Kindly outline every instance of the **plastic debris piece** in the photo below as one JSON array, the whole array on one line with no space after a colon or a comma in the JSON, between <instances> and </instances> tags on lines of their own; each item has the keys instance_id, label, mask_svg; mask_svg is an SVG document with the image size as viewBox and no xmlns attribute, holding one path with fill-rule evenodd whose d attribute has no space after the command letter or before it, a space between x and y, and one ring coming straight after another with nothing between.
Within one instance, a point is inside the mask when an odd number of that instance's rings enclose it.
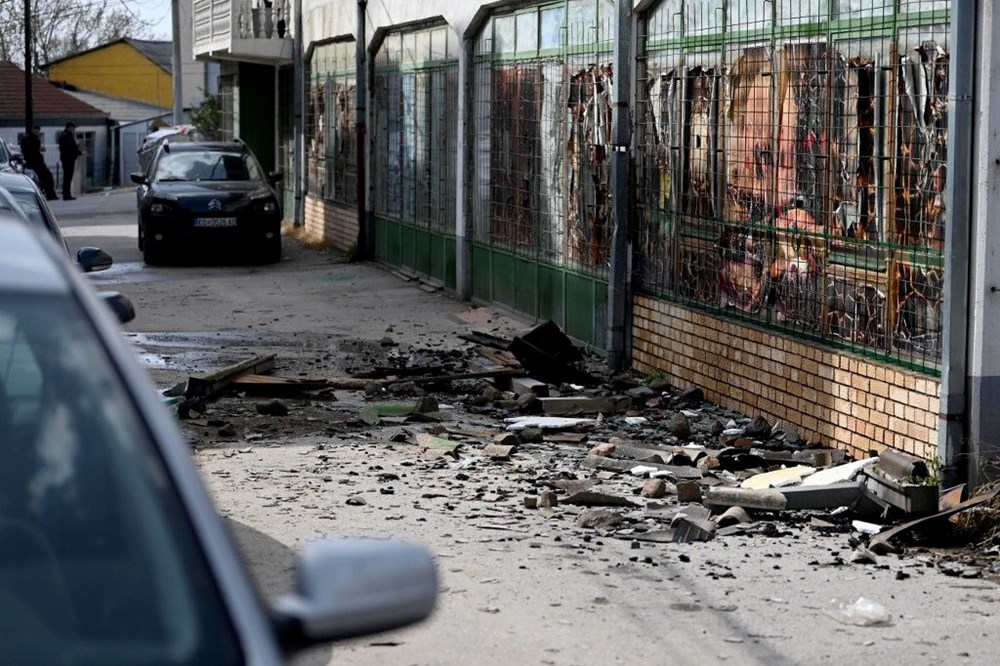
<instances>
[{"instance_id":1,"label":"plastic debris piece","mask_svg":"<svg viewBox=\"0 0 1000 666\"><path fill-rule=\"evenodd\" d=\"M833 598L827 612L832 618L844 624L859 626L886 626L892 624L892 618L888 611L883 605L864 597L859 597L855 602L843 602Z\"/></svg>"},{"instance_id":2,"label":"plastic debris piece","mask_svg":"<svg viewBox=\"0 0 1000 666\"><path fill-rule=\"evenodd\" d=\"M507 429L513 431L523 430L530 427L532 428L553 429L568 428L580 425L589 425L595 423L594 419L531 416L525 417L515 417L504 419L508 424Z\"/></svg>"},{"instance_id":3,"label":"plastic debris piece","mask_svg":"<svg viewBox=\"0 0 1000 666\"><path fill-rule=\"evenodd\" d=\"M802 485L807 486L816 486L849 481L854 479L860 472L863 469L878 462L878 457L874 457L840 465L816 472L802 481Z\"/></svg>"},{"instance_id":4,"label":"plastic debris piece","mask_svg":"<svg viewBox=\"0 0 1000 666\"><path fill-rule=\"evenodd\" d=\"M884 527L881 525L859 520L854 520L852 523L852 527L859 532L870 535L878 534Z\"/></svg>"}]
</instances>

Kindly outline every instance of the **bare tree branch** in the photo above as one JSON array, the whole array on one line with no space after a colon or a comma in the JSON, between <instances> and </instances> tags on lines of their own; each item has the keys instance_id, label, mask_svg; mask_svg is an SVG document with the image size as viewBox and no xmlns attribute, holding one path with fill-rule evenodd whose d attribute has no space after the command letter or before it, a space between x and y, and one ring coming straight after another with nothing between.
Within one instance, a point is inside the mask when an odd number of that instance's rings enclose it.
<instances>
[{"instance_id":1,"label":"bare tree branch","mask_svg":"<svg viewBox=\"0 0 1000 666\"><path fill-rule=\"evenodd\" d=\"M145 39L149 36L151 25L141 20L124 4L116 0L32 0L32 49L33 69L40 72L52 61L123 38ZM0 0L0 58L23 66L24 46L24 26L23 3L18 0Z\"/></svg>"}]
</instances>

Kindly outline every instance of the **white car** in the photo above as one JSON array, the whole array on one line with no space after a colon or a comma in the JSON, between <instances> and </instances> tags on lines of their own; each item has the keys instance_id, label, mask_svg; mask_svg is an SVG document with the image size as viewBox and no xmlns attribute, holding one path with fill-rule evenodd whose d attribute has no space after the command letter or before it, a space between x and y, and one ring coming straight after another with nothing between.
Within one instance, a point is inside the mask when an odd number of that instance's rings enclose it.
<instances>
[{"instance_id":1,"label":"white car","mask_svg":"<svg viewBox=\"0 0 1000 666\"><path fill-rule=\"evenodd\" d=\"M120 335L116 322L52 238L24 224L0 222L0 664L281 664L291 651L308 645L390 629L418 621L431 613L436 600L437 576L430 554L420 546L390 541L317 541L303 548L297 564L297 591L267 607L258 595L202 483L174 419Z\"/></svg>"}]
</instances>

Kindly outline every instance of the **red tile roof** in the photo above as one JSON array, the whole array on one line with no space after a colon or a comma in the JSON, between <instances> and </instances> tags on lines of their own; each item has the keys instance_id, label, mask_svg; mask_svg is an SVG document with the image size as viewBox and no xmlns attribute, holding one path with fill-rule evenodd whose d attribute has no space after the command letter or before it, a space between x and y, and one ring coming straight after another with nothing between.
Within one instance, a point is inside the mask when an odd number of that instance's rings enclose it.
<instances>
[{"instance_id":1,"label":"red tile roof","mask_svg":"<svg viewBox=\"0 0 1000 666\"><path fill-rule=\"evenodd\" d=\"M96 108L79 100L66 92L54 86L38 75L34 75L32 81L33 114L36 124L45 124L45 120L50 119L60 123L71 120L80 125L104 124L107 114ZM0 125L13 125L12 121L23 120L25 109L25 89L24 70L9 61L0 61Z\"/></svg>"}]
</instances>

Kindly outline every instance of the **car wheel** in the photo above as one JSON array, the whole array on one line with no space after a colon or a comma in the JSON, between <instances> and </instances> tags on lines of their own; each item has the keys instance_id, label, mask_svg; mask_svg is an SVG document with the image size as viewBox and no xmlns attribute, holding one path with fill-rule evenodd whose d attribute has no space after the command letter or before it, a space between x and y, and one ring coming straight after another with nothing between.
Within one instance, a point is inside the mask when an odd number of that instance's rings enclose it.
<instances>
[{"instance_id":1,"label":"car wheel","mask_svg":"<svg viewBox=\"0 0 1000 666\"><path fill-rule=\"evenodd\" d=\"M162 264L164 260L165 252L162 244L154 242L147 243L143 242L143 259L146 264L152 266Z\"/></svg>"}]
</instances>

